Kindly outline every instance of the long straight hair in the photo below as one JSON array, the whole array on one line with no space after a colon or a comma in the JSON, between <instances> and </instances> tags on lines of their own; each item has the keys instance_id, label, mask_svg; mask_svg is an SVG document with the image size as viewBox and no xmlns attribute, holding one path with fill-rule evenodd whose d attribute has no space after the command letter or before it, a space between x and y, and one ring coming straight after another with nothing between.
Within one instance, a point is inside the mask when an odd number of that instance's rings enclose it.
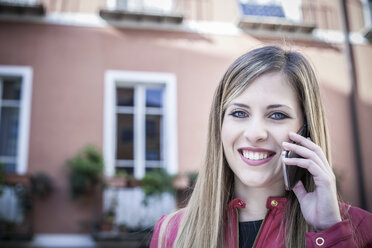
<instances>
[{"instance_id":1,"label":"long straight hair","mask_svg":"<svg viewBox=\"0 0 372 248\"><path fill-rule=\"evenodd\" d=\"M234 176L228 165L224 155L221 137L221 130L223 119L227 105L247 87L247 85L263 74L276 71L283 73L287 78L297 95L302 108L303 114L309 128L312 141L321 147L330 165L331 163L329 140L323 106L321 101L318 83L312 68L308 61L299 53L291 51L286 51L276 46L267 46L250 51L238 58L226 71L216 90L210 112L207 146L203 165L201 169L192 195L184 212L175 243L175 247L189 248L194 247L224 247L224 218L228 203L233 197ZM286 194L287 200L283 221L285 228L285 241L286 247L305 247L305 232L313 230L306 222L302 216L298 201L293 192ZM315 187L311 177L308 174L304 181L305 188L311 192Z\"/></svg>"}]
</instances>

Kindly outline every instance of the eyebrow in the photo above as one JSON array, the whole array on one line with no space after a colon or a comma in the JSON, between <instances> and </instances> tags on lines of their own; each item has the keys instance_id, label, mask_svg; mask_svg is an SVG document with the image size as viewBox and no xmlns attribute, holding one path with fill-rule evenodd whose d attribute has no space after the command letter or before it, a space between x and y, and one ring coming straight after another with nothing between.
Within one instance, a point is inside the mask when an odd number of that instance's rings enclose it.
<instances>
[{"instance_id":1,"label":"eyebrow","mask_svg":"<svg viewBox=\"0 0 372 248\"><path fill-rule=\"evenodd\" d=\"M292 109L292 108L286 105L280 104L274 104L267 106L267 110L268 109L283 108L281 107ZM233 103L231 104L236 106L245 108L250 109L250 106L246 105L247 104L237 103Z\"/></svg>"},{"instance_id":2,"label":"eyebrow","mask_svg":"<svg viewBox=\"0 0 372 248\"><path fill-rule=\"evenodd\" d=\"M272 104L274 105L270 105L266 108L270 109L277 108L281 108L282 107L292 109L292 108L286 105L280 104Z\"/></svg>"}]
</instances>

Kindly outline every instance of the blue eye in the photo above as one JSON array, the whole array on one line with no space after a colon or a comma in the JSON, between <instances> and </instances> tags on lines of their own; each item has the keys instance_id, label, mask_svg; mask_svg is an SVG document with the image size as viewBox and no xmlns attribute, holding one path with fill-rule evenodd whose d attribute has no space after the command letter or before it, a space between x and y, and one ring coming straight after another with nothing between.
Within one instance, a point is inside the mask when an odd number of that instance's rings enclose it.
<instances>
[{"instance_id":1,"label":"blue eye","mask_svg":"<svg viewBox=\"0 0 372 248\"><path fill-rule=\"evenodd\" d=\"M233 111L230 115L237 118L243 118L248 116L245 112L237 110L235 111Z\"/></svg>"},{"instance_id":2,"label":"blue eye","mask_svg":"<svg viewBox=\"0 0 372 248\"><path fill-rule=\"evenodd\" d=\"M275 120L282 120L288 118L288 116L284 114L279 112L276 112L274 113L269 117Z\"/></svg>"}]
</instances>

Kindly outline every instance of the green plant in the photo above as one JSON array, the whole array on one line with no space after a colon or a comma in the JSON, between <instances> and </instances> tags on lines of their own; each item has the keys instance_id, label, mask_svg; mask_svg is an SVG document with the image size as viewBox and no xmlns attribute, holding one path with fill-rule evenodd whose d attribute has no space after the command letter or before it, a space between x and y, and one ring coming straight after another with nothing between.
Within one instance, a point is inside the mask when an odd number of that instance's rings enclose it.
<instances>
[{"instance_id":1,"label":"green plant","mask_svg":"<svg viewBox=\"0 0 372 248\"><path fill-rule=\"evenodd\" d=\"M91 145L88 145L74 157L68 161L68 164L70 172L69 176L70 186L70 191L73 198L77 198L84 195L90 191L91 191L93 187L99 183L101 179L103 168L103 160L102 153L98 149Z\"/></svg>"},{"instance_id":2,"label":"green plant","mask_svg":"<svg viewBox=\"0 0 372 248\"><path fill-rule=\"evenodd\" d=\"M43 198L47 197L53 190L53 182L51 178L46 174L42 172L38 172L38 173L32 175L31 178L31 191L33 195L38 197Z\"/></svg>"},{"instance_id":3,"label":"green plant","mask_svg":"<svg viewBox=\"0 0 372 248\"><path fill-rule=\"evenodd\" d=\"M190 187L193 188L194 188L198 175L198 172L191 172L189 173L188 174L189 181L190 183Z\"/></svg>"},{"instance_id":4,"label":"green plant","mask_svg":"<svg viewBox=\"0 0 372 248\"><path fill-rule=\"evenodd\" d=\"M118 170L115 172L115 176L120 177L127 177L128 175L128 173L124 170Z\"/></svg>"},{"instance_id":5,"label":"green plant","mask_svg":"<svg viewBox=\"0 0 372 248\"><path fill-rule=\"evenodd\" d=\"M160 168L159 168L146 173L142 180L140 182L142 189L144 192L146 197L144 203L147 204L147 200L149 196L157 195L161 195L162 193L167 192L174 194L175 194L176 191L173 185L174 176L168 174L164 169Z\"/></svg>"}]
</instances>

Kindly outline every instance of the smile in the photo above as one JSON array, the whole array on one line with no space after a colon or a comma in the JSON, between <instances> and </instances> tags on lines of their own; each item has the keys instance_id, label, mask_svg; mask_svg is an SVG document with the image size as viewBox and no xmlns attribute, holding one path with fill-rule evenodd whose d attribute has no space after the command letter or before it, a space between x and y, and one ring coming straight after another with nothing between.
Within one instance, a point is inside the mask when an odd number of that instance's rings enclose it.
<instances>
[{"instance_id":1,"label":"smile","mask_svg":"<svg viewBox=\"0 0 372 248\"><path fill-rule=\"evenodd\" d=\"M269 153L265 152L255 152L244 150L243 149L242 153L245 158L252 160L259 160L266 159L269 155Z\"/></svg>"},{"instance_id":2,"label":"smile","mask_svg":"<svg viewBox=\"0 0 372 248\"><path fill-rule=\"evenodd\" d=\"M258 166L266 163L271 160L274 156L275 152L269 150L258 148L240 148L239 151L241 157L244 162L249 165L254 166Z\"/></svg>"}]
</instances>

